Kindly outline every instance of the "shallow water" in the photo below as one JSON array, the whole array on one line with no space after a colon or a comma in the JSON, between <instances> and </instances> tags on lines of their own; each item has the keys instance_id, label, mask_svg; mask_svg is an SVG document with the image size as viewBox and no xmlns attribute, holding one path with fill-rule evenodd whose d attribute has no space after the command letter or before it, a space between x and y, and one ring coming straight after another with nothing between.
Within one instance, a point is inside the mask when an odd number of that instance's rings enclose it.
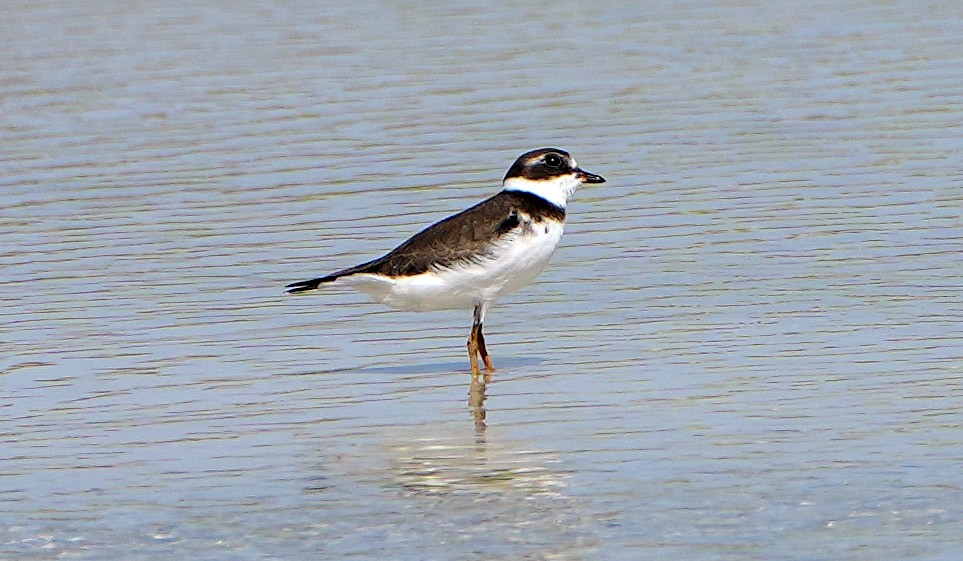
<instances>
[{"instance_id":1,"label":"shallow water","mask_svg":"<svg viewBox=\"0 0 963 561\"><path fill-rule=\"evenodd\" d=\"M215 3L20 3L0 21L0 236L0 443L0 558L399 559L958 559L963 555L962 290L963 18L954 3L781 3L760 11L724 1L710 6L669 1L638 9L611 3L580 7L556 3L354 4L333 9L300 2L245 8ZM485 328L498 371L488 387L470 387L464 348L469 312L395 313L339 289L306 297L284 296L282 285L376 257L421 227L490 195L517 154L546 144L565 148L609 182L577 193L562 246L540 280L491 309Z\"/></svg>"}]
</instances>

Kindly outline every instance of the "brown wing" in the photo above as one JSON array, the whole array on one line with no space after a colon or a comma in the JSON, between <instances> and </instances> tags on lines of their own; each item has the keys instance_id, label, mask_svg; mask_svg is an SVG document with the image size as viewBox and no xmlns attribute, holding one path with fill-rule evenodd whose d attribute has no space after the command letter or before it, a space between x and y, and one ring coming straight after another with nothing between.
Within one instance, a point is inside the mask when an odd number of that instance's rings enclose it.
<instances>
[{"instance_id":1,"label":"brown wing","mask_svg":"<svg viewBox=\"0 0 963 561\"><path fill-rule=\"evenodd\" d=\"M361 271L396 276L407 276L423 273L434 267L444 267L458 262L476 259L490 248L490 244L519 224L517 204L511 198L499 193L485 201L432 225L418 233L383 257L371 262Z\"/></svg>"},{"instance_id":2,"label":"brown wing","mask_svg":"<svg viewBox=\"0 0 963 561\"><path fill-rule=\"evenodd\" d=\"M396 276L409 276L423 273L435 267L445 267L459 262L476 260L490 249L492 242L507 234L520 225L519 213L524 213L538 223L543 217L562 221L565 217L565 211L530 193L510 191L502 191L492 197L464 211L433 224L415 235L387 254L377 259L315 279L289 284L289 292L300 292L315 289L321 284L350 274L369 273Z\"/></svg>"}]
</instances>

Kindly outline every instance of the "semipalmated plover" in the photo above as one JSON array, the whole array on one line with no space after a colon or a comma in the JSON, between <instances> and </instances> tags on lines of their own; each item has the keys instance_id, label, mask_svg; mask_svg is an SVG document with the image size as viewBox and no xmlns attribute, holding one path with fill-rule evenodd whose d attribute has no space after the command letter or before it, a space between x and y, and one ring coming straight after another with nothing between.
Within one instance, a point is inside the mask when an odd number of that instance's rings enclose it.
<instances>
[{"instance_id":1,"label":"semipalmated plover","mask_svg":"<svg viewBox=\"0 0 963 561\"><path fill-rule=\"evenodd\" d=\"M502 191L470 208L431 225L382 257L321 277L287 285L289 294L310 291L327 282L347 286L365 293L373 300L398 309L418 311L449 309L474 309L473 324L467 344L473 378L480 375L478 360L479 356L489 372L494 370L481 328L488 308L501 297L530 283L546 266L562 236L568 199L582 183L604 183L603 177L582 170L567 152L552 147L527 152L518 158L504 177Z\"/></svg>"}]
</instances>

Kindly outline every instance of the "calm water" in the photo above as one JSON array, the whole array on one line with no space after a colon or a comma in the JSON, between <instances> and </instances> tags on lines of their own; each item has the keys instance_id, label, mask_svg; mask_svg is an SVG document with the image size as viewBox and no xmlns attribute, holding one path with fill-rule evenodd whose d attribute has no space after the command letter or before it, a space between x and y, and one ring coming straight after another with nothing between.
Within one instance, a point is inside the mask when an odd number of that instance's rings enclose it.
<instances>
[{"instance_id":1,"label":"calm water","mask_svg":"<svg viewBox=\"0 0 963 561\"><path fill-rule=\"evenodd\" d=\"M353 3L346 8L308 2L243 8L229 2L23 2L7 3L0 29L0 559L530 559L534 560L715 559L960 559L963 555L963 50L963 11L956 2L781 2L753 9L736 2L657 2L640 9L615 3ZM465 351L470 312L395 313L344 290L287 298L282 284L372 259L421 227L494 193L507 166L524 150L547 145L565 148L609 183L577 193L563 246L539 281L493 308L485 325L498 373L486 388L470 388Z\"/></svg>"}]
</instances>

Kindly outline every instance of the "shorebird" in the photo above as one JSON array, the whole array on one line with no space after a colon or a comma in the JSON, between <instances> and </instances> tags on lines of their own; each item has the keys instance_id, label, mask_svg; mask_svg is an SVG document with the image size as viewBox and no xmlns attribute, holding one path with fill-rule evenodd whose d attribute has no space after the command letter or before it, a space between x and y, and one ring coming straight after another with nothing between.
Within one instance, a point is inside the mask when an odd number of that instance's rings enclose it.
<instances>
[{"instance_id":1,"label":"shorebird","mask_svg":"<svg viewBox=\"0 0 963 561\"><path fill-rule=\"evenodd\" d=\"M563 235L567 201L581 185L605 183L601 176L580 169L572 155L560 149L544 148L522 154L504 175L502 191L465 210L427 227L382 257L320 277L287 285L289 294L310 291L326 284L343 285L363 292L373 300L397 309L419 311L450 309L473 309L473 322L467 344L472 374L476 379L480 376L479 357L489 373L494 369L483 335L483 323L488 309L503 296L527 285L544 269Z\"/></svg>"}]
</instances>

